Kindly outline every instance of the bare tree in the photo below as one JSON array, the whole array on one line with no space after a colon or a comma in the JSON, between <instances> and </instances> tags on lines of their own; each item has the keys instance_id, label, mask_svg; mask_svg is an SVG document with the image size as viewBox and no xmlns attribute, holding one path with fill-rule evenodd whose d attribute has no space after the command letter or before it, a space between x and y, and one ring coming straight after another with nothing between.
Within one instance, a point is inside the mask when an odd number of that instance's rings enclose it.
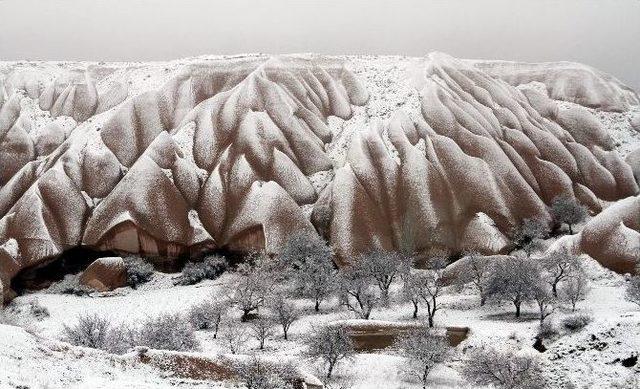
<instances>
[{"instance_id":1,"label":"bare tree","mask_svg":"<svg viewBox=\"0 0 640 389\"><path fill-rule=\"evenodd\" d=\"M462 284L471 283L477 291L480 297L480 305L484 306L486 302L486 292L487 284L491 274L490 267L491 263L487 258L476 252L472 252L462 259L463 263L456 277L457 281Z\"/></svg>"},{"instance_id":2,"label":"bare tree","mask_svg":"<svg viewBox=\"0 0 640 389\"><path fill-rule=\"evenodd\" d=\"M330 247L319 237L305 233L299 233L293 235L288 241L279 257L280 261L286 263L293 271L293 278L296 288L303 297L313 299L315 303L315 311L319 312L321 303L333 294L335 287L336 270L332 261L333 254Z\"/></svg>"},{"instance_id":3,"label":"bare tree","mask_svg":"<svg viewBox=\"0 0 640 389\"><path fill-rule=\"evenodd\" d=\"M628 282L626 289L626 299L640 306L640 276L632 276Z\"/></svg>"},{"instance_id":4,"label":"bare tree","mask_svg":"<svg viewBox=\"0 0 640 389\"><path fill-rule=\"evenodd\" d=\"M588 211L586 207L578 202L574 197L568 196L558 196L552 201L551 208L551 213L555 221L560 224L567 224L569 229L569 233L573 234L572 226L585 220L588 215Z\"/></svg>"},{"instance_id":5,"label":"bare tree","mask_svg":"<svg viewBox=\"0 0 640 389\"><path fill-rule=\"evenodd\" d=\"M375 281L361 265L358 261L363 258L359 258L350 266L342 269L338 277L338 281L341 304L351 311L355 313L362 319L369 319L372 309L379 305L381 299L375 285Z\"/></svg>"},{"instance_id":6,"label":"bare tree","mask_svg":"<svg viewBox=\"0 0 640 389\"><path fill-rule=\"evenodd\" d=\"M395 345L400 349L403 356L409 360L408 368L410 373L417 375L421 379L424 389L427 389L427 378L432 369L436 364L444 362L448 354L449 348L449 344L446 338L442 336L435 335L430 329L425 327L411 331L399 338Z\"/></svg>"},{"instance_id":7,"label":"bare tree","mask_svg":"<svg viewBox=\"0 0 640 389\"><path fill-rule=\"evenodd\" d=\"M572 311L575 311L575 309L577 302L584 300L590 289L588 280L585 274L582 271L567 278L563 285L562 291L564 299L570 303L572 307Z\"/></svg>"},{"instance_id":8,"label":"bare tree","mask_svg":"<svg viewBox=\"0 0 640 389\"><path fill-rule=\"evenodd\" d=\"M559 251L551 254L543 258L541 262L544 269L547 273L547 281L551 286L554 297L558 297L558 284L575 274L582 271L579 257L571 254L564 250Z\"/></svg>"},{"instance_id":9,"label":"bare tree","mask_svg":"<svg viewBox=\"0 0 640 389\"><path fill-rule=\"evenodd\" d=\"M381 292L382 301L386 304L389 300L389 290L394 280L403 274L407 273L410 267L410 258L398 252L386 251L374 251L361 256L360 261L365 271L369 275L376 281L377 285Z\"/></svg>"},{"instance_id":10,"label":"bare tree","mask_svg":"<svg viewBox=\"0 0 640 389\"><path fill-rule=\"evenodd\" d=\"M226 299L222 300L214 300L216 296L211 296L210 300L206 300L192 307L189 316L192 326L197 329L210 329L214 330L214 340L217 336L220 325L229 307L229 303Z\"/></svg>"},{"instance_id":11,"label":"bare tree","mask_svg":"<svg viewBox=\"0 0 640 389\"><path fill-rule=\"evenodd\" d=\"M555 304L557 300L544 282L540 282L536 287L533 292L532 297L538 307L539 311L539 318L541 325L544 321L544 320L554 312L555 308L554 304Z\"/></svg>"},{"instance_id":12,"label":"bare tree","mask_svg":"<svg viewBox=\"0 0 640 389\"><path fill-rule=\"evenodd\" d=\"M232 354L236 354L243 350L245 346L249 339L249 335L245 327L234 326L230 324L224 327L227 329L222 333L222 337L227 346Z\"/></svg>"},{"instance_id":13,"label":"bare tree","mask_svg":"<svg viewBox=\"0 0 640 389\"><path fill-rule=\"evenodd\" d=\"M418 273L414 272L410 272L403 277L403 285L401 295L403 300L406 301L411 302L413 306L413 312L412 316L415 320L418 317L419 305L422 299L422 295L421 290L422 286L422 282L421 278Z\"/></svg>"},{"instance_id":14,"label":"bare tree","mask_svg":"<svg viewBox=\"0 0 640 389\"><path fill-rule=\"evenodd\" d=\"M293 323L300 318L300 310L291 302L287 300L283 294L276 294L271 301L271 308L274 313L275 321L282 327L284 339L288 341L288 331Z\"/></svg>"},{"instance_id":15,"label":"bare tree","mask_svg":"<svg viewBox=\"0 0 640 389\"><path fill-rule=\"evenodd\" d=\"M478 385L493 385L500 388L511 389L543 389L546 385L542 369L537 359L530 355L519 354L512 351L499 351L493 348L486 348L484 347L470 353L469 357L465 361L462 371L463 376L473 384Z\"/></svg>"},{"instance_id":16,"label":"bare tree","mask_svg":"<svg viewBox=\"0 0 640 389\"><path fill-rule=\"evenodd\" d=\"M519 226L513 231L513 241L516 247L523 249L528 257L536 250L540 249L541 245L540 242L549 235L550 229L547 222L538 218L525 218Z\"/></svg>"},{"instance_id":17,"label":"bare tree","mask_svg":"<svg viewBox=\"0 0 640 389\"><path fill-rule=\"evenodd\" d=\"M537 263L528 258L510 257L509 258L497 261L492 268L491 276L487 285L487 297L510 300L514 305L516 310L515 316L520 318L520 311L522 303L533 299L542 279L541 271Z\"/></svg>"},{"instance_id":18,"label":"bare tree","mask_svg":"<svg viewBox=\"0 0 640 389\"><path fill-rule=\"evenodd\" d=\"M251 264L241 264L238 268L239 279L236 284L235 290L231 298L231 303L237 306L242 312L241 321L246 322L252 312L263 306L271 288L273 279L266 268L266 258L262 258Z\"/></svg>"},{"instance_id":19,"label":"bare tree","mask_svg":"<svg viewBox=\"0 0 640 389\"><path fill-rule=\"evenodd\" d=\"M270 339L275 335L274 326L274 321L270 318L259 318L251 321L251 331L255 339L258 340L260 350L264 349L265 342Z\"/></svg>"},{"instance_id":20,"label":"bare tree","mask_svg":"<svg viewBox=\"0 0 640 389\"><path fill-rule=\"evenodd\" d=\"M329 379L338 363L344 360L350 360L354 354L353 344L351 338L344 327L328 325L314 330L312 334L305 339L305 343L307 347L306 356L310 359L321 360L326 367L326 378Z\"/></svg>"}]
</instances>

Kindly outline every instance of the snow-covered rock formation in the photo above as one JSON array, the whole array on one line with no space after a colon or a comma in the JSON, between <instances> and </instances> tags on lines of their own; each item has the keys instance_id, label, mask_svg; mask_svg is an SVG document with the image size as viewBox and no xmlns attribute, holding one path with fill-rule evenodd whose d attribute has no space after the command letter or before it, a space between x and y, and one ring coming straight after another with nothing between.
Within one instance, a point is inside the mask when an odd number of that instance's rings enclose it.
<instances>
[{"instance_id":1,"label":"snow-covered rock formation","mask_svg":"<svg viewBox=\"0 0 640 389\"><path fill-rule=\"evenodd\" d=\"M41 264L74 246L174 257L181 254L219 248L243 251L261 248L276 253L292 232L315 229L327 237L342 258L379 247L425 252L435 248L458 252L468 248L496 254L506 248L513 228L525 217L550 218L547 207L556 195L574 196L597 214L608 203L639 193L632 169L616 150L616 143L593 109L624 115L638 106L638 96L611 77L575 63L538 65L465 61L435 52L422 59L300 56L207 57L164 63L137 64L35 63L1 63L0 71L0 280L6 288L18 271ZM403 71L381 71L391 61L396 61Z\"/></svg>"}]
</instances>

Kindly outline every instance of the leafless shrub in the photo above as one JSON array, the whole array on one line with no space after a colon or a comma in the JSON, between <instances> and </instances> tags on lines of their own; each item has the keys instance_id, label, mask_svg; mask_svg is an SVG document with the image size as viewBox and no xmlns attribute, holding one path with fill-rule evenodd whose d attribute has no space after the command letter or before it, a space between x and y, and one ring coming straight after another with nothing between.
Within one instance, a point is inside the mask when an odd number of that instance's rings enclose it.
<instances>
[{"instance_id":1,"label":"leafless shrub","mask_svg":"<svg viewBox=\"0 0 640 389\"><path fill-rule=\"evenodd\" d=\"M214 332L213 338L217 338L220 325L229 307L229 302L225 300L213 300L213 296L208 300L206 300L192 307L189 313L189 319L192 326L196 329L212 329Z\"/></svg>"},{"instance_id":2,"label":"leafless shrub","mask_svg":"<svg viewBox=\"0 0 640 389\"><path fill-rule=\"evenodd\" d=\"M580 330L590 323L593 319L593 317L589 315L585 314L577 314L565 317L562 321L562 326L567 330L574 332Z\"/></svg>"},{"instance_id":3,"label":"leafless shrub","mask_svg":"<svg viewBox=\"0 0 640 389\"><path fill-rule=\"evenodd\" d=\"M37 320L41 320L50 316L50 314L47 308L40 304L38 300L37 299L29 302L29 310L32 316L34 316Z\"/></svg>"},{"instance_id":4,"label":"leafless shrub","mask_svg":"<svg viewBox=\"0 0 640 389\"><path fill-rule=\"evenodd\" d=\"M192 326L186 319L179 314L163 314L157 317L148 319L141 325L139 333L139 345L145 346L155 349L181 351L188 351L197 349L199 345Z\"/></svg>"},{"instance_id":5,"label":"leafless shrub","mask_svg":"<svg viewBox=\"0 0 640 389\"><path fill-rule=\"evenodd\" d=\"M123 259L127 273L127 284L134 289L140 285L149 282L152 278L154 273L154 269L152 265L139 256L130 255L123 258Z\"/></svg>"},{"instance_id":6,"label":"leafless shrub","mask_svg":"<svg viewBox=\"0 0 640 389\"><path fill-rule=\"evenodd\" d=\"M71 344L79 346L100 349L107 349L107 339L111 326L109 320L96 314L84 314L79 317L76 324L69 326L65 324L63 330L65 339Z\"/></svg>"},{"instance_id":7,"label":"leafless shrub","mask_svg":"<svg viewBox=\"0 0 640 389\"><path fill-rule=\"evenodd\" d=\"M479 385L493 385L499 388L512 389L541 389L546 387L545 381L540 364L537 359L532 356L516 353L512 351L499 351L493 348L482 348L470 353L463 366L462 373L472 384Z\"/></svg>"},{"instance_id":8,"label":"leafless shrub","mask_svg":"<svg viewBox=\"0 0 640 389\"><path fill-rule=\"evenodd\" d=\"M78 296L85 296L95 291L87 286L80 283L80 274L66 274L62 280L51 285L46 291L50 293L61 294L72 294Z\"/></svg>"},{"instance_id":9,"label":"leafless shrub","mask_svg":"<svg viewBox=\"0 0 640 389\"><path fill-rule=\"evenodd\" d=\"M124 354L139 344L139 331L136 327L124 324L125 323L111 327L109 331L108 331L104 349L109 352L115 354Z\"/></svg>"},{"instance_id":10,"label":"leafless shrub","mask_svg":"<svg viewBox=\"0 0 640 389\"><path fill-rule=\"evenodd\" d=\"M236 373L238 377L247 389L293 389L298 376L296 368L290 364L280 364L264 360L252 354L249 361L239 363L237 362L229 362L230 366Z\"/></svg>"},{"instance_id":11,"label":"leafless shrub","mask_svg":"<svg viewBox=\"0 0 640 389\"><path fill-rule=\"evenodd\" d=\"M183 269L180 277L177 283L181 285L192 285L200 282L206 279L210 279L212 280L217 278L228 269L228 263L224 257L215 255L205 257L201 262L188 262Z\"/></svg>"},{"instance_id":12,"label":"leafless shrub","mask_svg":"<svg viewBox=\"0 0 640 389\"><path fill-rule=\"evenodd\" d=\"M332 326L331 325L313 329L312 333L305 339L305 344L307 348L305 354L310 359L317 360L321 360L325 366L326 372L326 378L329 379L338 363L345 360L349 360L353 357L354 351L351 338L345 329L340 326Z\"/></svg>"}]
</instances>

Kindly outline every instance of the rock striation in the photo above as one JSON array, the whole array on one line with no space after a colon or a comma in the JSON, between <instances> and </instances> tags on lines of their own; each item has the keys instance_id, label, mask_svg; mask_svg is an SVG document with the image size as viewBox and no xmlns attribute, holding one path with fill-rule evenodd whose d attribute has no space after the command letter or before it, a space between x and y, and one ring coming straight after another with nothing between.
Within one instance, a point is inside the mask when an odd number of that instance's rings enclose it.
<instances>
[{"instance_id":1,"label":"rock striation","mask_svg":"<svg viewBox=\"0 0 640 389\"><path fill-rule=\"evenodd\" d=\"M393 82L374 88L343 59L308 55L272 57L258 56L200 58L161 64L48 64L16 63L0 65L0 280L6 289L21 270L43 264L70 248L82 245L97 249L171 257L215 249L242 251L263 249L276 254L293 231L317 231L329 239L341 259L346 260L359 252L380 248L425 253L435 249L456 253L469 248L496 254L508 248L511 231L524 217L550 218L547 207L557 195L574 196L597 214L605 204L639 193L632 169L616 151L612 138L587 106L619 112L638 102L636 95L608 76L596 71L568 70L566 65L546 65L545 78L536 67L462 61L438 52L414 62L407 78L393 81L411 87L419 97L419 111L397 110L388 121L369 116L372 90L393 90ZM348 133L338 124L352 121L366 118L357 131ZM339 143L348 147L344 161L336 158L330 150ZM574 102L569 109L558 104L558 99Z\"/></svg>"}]
</instances>

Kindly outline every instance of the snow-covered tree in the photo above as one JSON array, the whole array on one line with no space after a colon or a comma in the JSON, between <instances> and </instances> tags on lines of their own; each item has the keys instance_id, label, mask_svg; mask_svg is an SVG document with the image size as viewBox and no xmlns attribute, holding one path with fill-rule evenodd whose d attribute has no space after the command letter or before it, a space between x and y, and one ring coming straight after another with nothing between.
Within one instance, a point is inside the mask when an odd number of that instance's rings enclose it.
<instances>
[{"instance_id":1,"label":"snow-covered tree","mask_svg":"<svg viewBox=\"0 0 640 389\"><path fill-rule=\"evenodd\" d=\"M232 354L236 354L241 352L244 348L250 337L248 332L246 328L235 325L232 323L225 323L229 325L223 326L224 330L221 337L231 353Z\"/></svg>"},{"instance_id":2,"label":"snow-covered tree","mask_svg":"<svg viewBox=\"0 0 640 389\"><path fill-rule=\"evenodd\" d=\"M355 313L362 319L369 319L373 309L380 304L381 300L380 292L377 287L375 281L362 265L361 261L364 257L360 257L349 266L342 269L338 277L338 286L341 304L349 310Z\"/></svg>"},{"instance_id":3,"label":"snow-covered tree","mask_svg":"<svg viewBox=\"0 0 640 389\"><path fill-rule=\"evenodd\" d=\"M456 281L461 284L471 283L479 294L481 306L485 305L486 299L486 290L488 281L491 273L490 269L491 263L489 259L476 252L470 252L462 260L463 265L461 266L457 275L456 276Z\"/></svg>"},{"instance_id":4,"label":"snow-covered tree","mask_svg":"<svg viewBox=\"0 0 640 389\"><path fill-rule=\"evenodd\" d=\"M248 319L250 314L263 306L271 290L273 283L273 279L267 266L267 258L261 257L259 259L252 261L254 263L244 263L238 267L238 272L239 278L235 285L235 289L230 299L231 303L239 308L242 312L241 320L245 323Z\"/></svg>"},{"instance_id":5,"label":"snow-covered tree","mask_svg":"<svg viewBox=\"0 0 640 389\"><path fill-rule=\"evenodd\" d=\"M539 362L534 356L526 354L518 353L508 350L498 350L494 348L489 348L483 347L474 351L470 352L468 358L465 360L462 371L463 376L471 383L477 385L492 385L498 388L513 389L542 389L546 387L544 376Z\"/></svg>"},{"instance_id":6,"label":"snow-covered tree","mask_svg":"<svg viewBox=\"0 0 640 389\"><path fill-rule=\"evenodd\" d=\"M359 261L365 272L374 279L381 292L382 301L386 304L389 300L389 290L393 282L402 275L407 273L410 267L411 262L410 258L398 252L388 251L375 251L362 255Z\"/></svg>"},{"instance_id":7,"label":"snow-covered tree","mask_svg":"<svg viewBox=\"0 0 640 389\"><path fill-rule=\"evenodd\" d=\"M403 366L407 372L411 373L417 376L421 379L424 389L428 388L427 383L428 376L434 366L445 361L450 347L447 339L443 336L436 335L427 327L410 331L399 338L395 345L401 353L408 361L408 365Z\"/></svg>"},{"instance_id":8,"label":"snow-covered tree","mask_svg":"<svg viewBox=\"0 0 640 389\"><path fill-rule=\"evenodd\" d=\"M566 279L562 286L561 290L563 299L570 303L572 307L572 311L575 311L576 303L585 299L590 289L588 279L586 275L582 271L573 275Z\"/></svg>"},{"instance_id":9,"label":"snow-covered tree","mask_svg":"<svg viewBox=\"0 0 640 389\"><path fill-rule=\"evenodd\" d=\"M272 339L275 334L274 326L274 322L272 318L259 318L251 321L250 326L251 331L255 339L258 340L260 350L264 349L265 342L270 339Z\"/></svg>"},{"instance_id":10,"label":"snow-covered tree","mask_svg":"<svg viewBox=\"0 0 640 389\"><path fill-rule=\"evenodd\" d=\"M546 283L540 282L535 288L532 297L536 304L538 308L539 312L539 320L541 325L547 317L552 314L555 309L554 303L555 304L557 300L549 289Z\"/></svg>"},{"instance_id":11,"label":"snow-covered tree","mask_svg":"<svg viewBox=\"0 0 640 389\"><path fill-rule=\"evenodd\" d=\"M563 224L567 224L570 234L573 234L572 226L585 220L588 215L588 211L586 207L578 202L574 197L568 196L558 196L552 201L551 208L551 213L556 223Z\"/></svg>"},{"instance_id":12,"label":"snow-covered tree","mask_svg":"<svg viewBox=\"0 0 640 389\"><path fill-rule=\"evenodd\" d=\"M334 293L336 286L336 271L332 260L333 254L330 247L318 236L305 233L296 233L288 241L279 257L279 261L287 264L292 270L292 276L296 289L303 297L312 299L315 304L315 311L319 312L321 303Z\"/></svg>"},{"instance_id":13,"label":"snow-covered tree","mask_svg":"<svg viewBox=\"0 0 640 389\"><path fill-rule=\"evenodd\" d=\"M271 309L274 315L274 319L282 328L285 341L288 339L288 331L293 323L300 318L300 310L292 302L287 300L283 294L279 293L272 298L270 304Z\"/></svg>"},{"instance_id":14,"label":"snow-covered tree","mask_svg":"<svg viewBox=\"0 0 640 389\"><path fill-rule=\"evenodd\" d=\"M550 230L548 223L542 219L536 218L525 218L519 226L513 231L513 241L516 247L523 249L528 256L541 247L540 241L549 236Z\"/></svg>"},{"instance_id":15,"label":"snow-covered tree","mask_svg":"<svg viewBox=\"0 0 640 389\"><path fill-rule=\"evenodd\" d=\"M324 364L326 368L326 378L329 379L338 363L345 360L350 360L354 354L353 344L351 338L344 327L330 325L314 329L312 333L305 340L305 344L307 348L305 354L310 359L317 360L321 360Z\"/></svg>"},{"instance_id":16,"label":"snow-covered tree","mask_svg":"<svg viewBox=\"0 0 640 389\"><path fill-rule=\"evenodd\" d=\"M403 284L401 292L401 296L404 301L411 302L413 306L413 312L412 317L416 320L418 316L419 306L422 299L422 295L421 291L422 285L422 281L420 276L418 272L410 272L403 277Z\"/></svg>"},{"instance_id":17,"label":"snow-covered tree","mask_svg":"<svg viewBox=\"0 0 640 389\"><path fill-rule=\"evenodd\" d=\"M497 261L492 267L491 276L487 285L486 294L488 298L494 298L511 301L515 307L515 316L520 318L520 311L522 303L533 300L541 282L542 284L542 276L540 268L536 262L528 258L514 257L509 258Z\"/></svg>"},{"instance_id":18,"label":"snow-covered tree","mask_svg":"<svg viewBox=\"0 0 640 389\"><path fill-rule=\"evenodd\" d=\"M572 276L582 271L581 265L579 257L571 254L564 250L560 250L544 257L541 262L542 266L546 273L546 279L552 289L553 296L558 298L558 284Z\"/></svg>"}]
</instances>

